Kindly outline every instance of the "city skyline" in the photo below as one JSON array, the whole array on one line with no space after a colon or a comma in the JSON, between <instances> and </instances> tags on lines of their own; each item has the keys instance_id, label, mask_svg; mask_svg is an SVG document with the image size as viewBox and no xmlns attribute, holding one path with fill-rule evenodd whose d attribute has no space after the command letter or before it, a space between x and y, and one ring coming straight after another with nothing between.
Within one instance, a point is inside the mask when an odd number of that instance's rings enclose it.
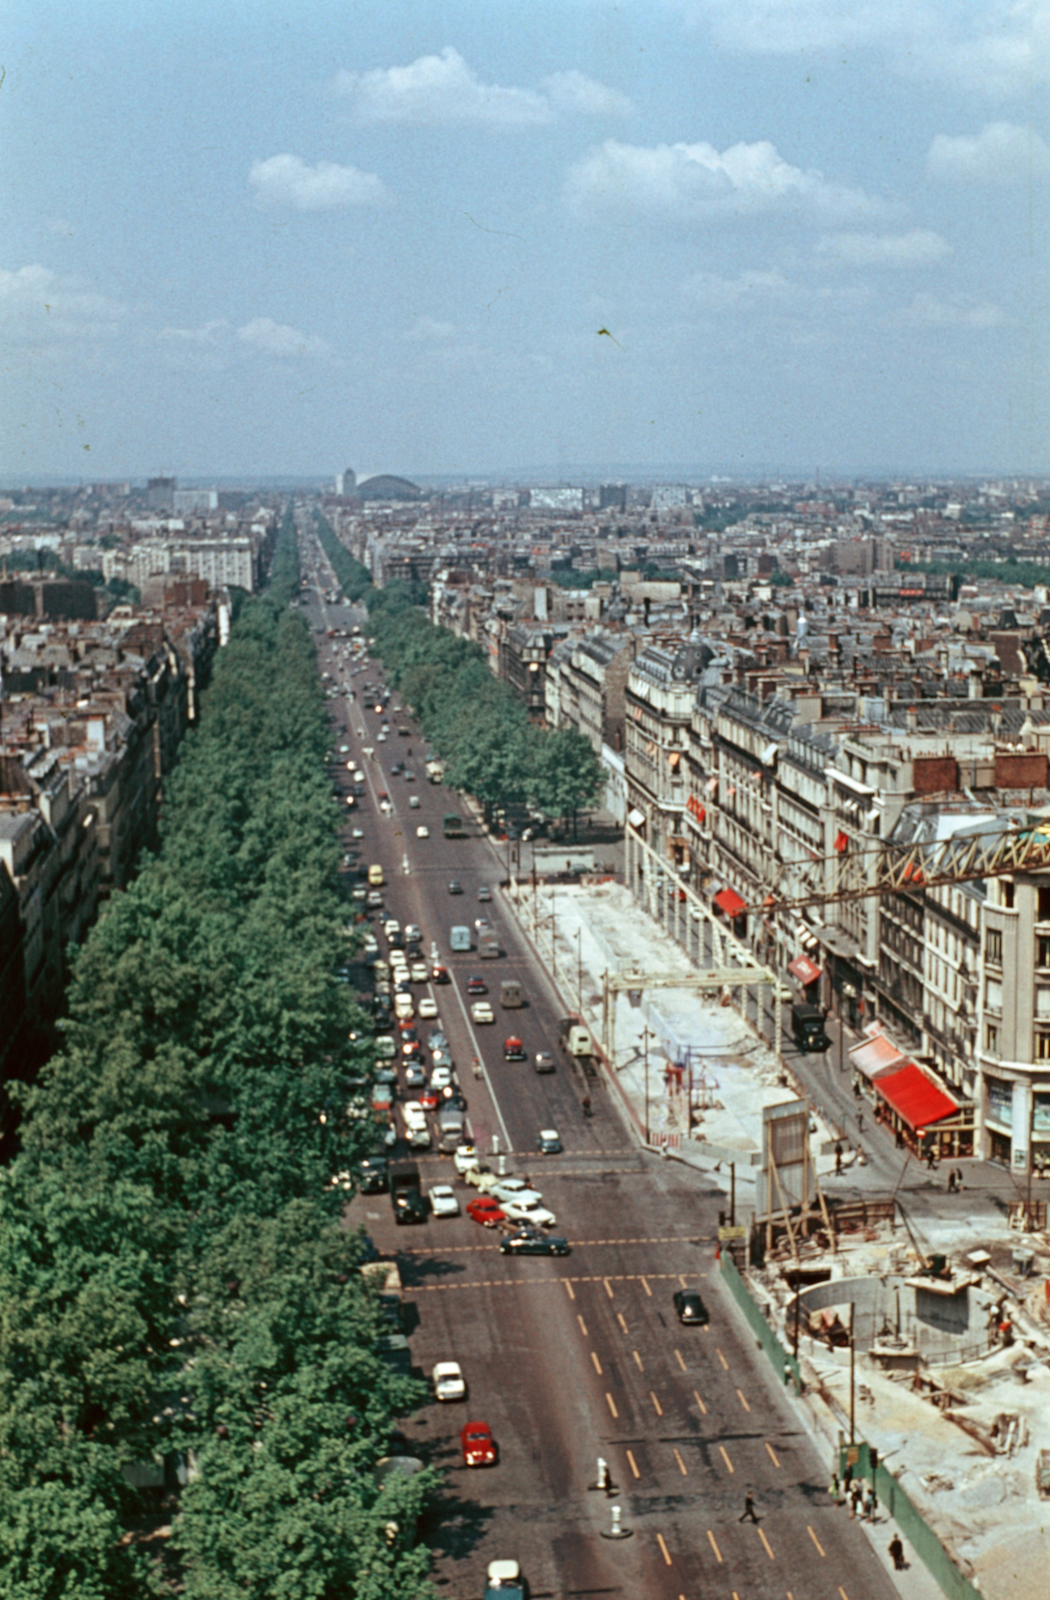
<instances>
[{"instance_id":1,"label":"city skyline","mask_svg":"<svg viewBox=\"0 0 1050 1600\"><path fill-rule=\"evenodd\" d=\"M620 461L640 476L676 461L743 479L1046 474L1048 404L1043 274L1050 145L1037 119L1050 70L1050 7L872 2L854 16L820 0L771 7L709 0L505 6L496 21L478 4L347 9L326 3L288 18L259 3L219 19L192 0L144 17L124 0L81 14L19 0L10 8L1 122L9 155L0 297L6 370L0 474L9 483L36 479L322 477L341 468L441 477L590 472Z\"/></svg>"}]
</instances>

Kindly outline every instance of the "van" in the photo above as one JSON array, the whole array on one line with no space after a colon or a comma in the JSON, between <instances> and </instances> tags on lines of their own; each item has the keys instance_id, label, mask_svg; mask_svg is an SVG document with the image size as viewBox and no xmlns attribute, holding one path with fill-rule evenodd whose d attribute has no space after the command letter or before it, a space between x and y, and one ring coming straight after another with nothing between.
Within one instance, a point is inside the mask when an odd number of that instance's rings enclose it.
<instances>
[{"instance_id":1,"label":"van","mask_svg":"<svg viewBox=\"0 0 1050 1600\"><path fill-rule=\"evenodd\" d=\"M397 1043L392 1035L378 1035L375 1039L375 1049L377 1058L381 1060L392 1060L396 1058L398 1053Z\"/></svg>"},{"instance_id":2,"label":"van","mask_svg":"<svg viewBox=\"0 0 1050 1600\"><path fill-rule=\"evenodd\" d=\"M825 1013L822 1008L811 1004L797 1003L792 1005L792 1034L797 1048L804 1053L811 1051L822 1052L830 1049L830 1042L825 1031Z\"/></svg>"},{"instance_id":3,"label":"van","mask_svg":"<svg viewBox=\"0 0 1050 1600\"><path fill-rule=\"evenodd\" d=\"M412 994L397 993L394 998L394 1010L396 1018L408 1020L414 1016L414 1004Z\"/></svg>"},{"instance_id":4,"label":"van","mask_svg":"<svg viewBox=\"0 0 1050 1600\"><path fill-rule=\"evenodd\" d=\"M504 979L500 985L500 1003L503 1008L508 1009L522 1008L523 1003L523 994L521 982L514 980Z\"/></svg>"},{"instance_id":5,"label":"van","mask_svg":"<svg viewBox=\"0 0 1050 1600\"><path fill-rule=\"evenodd\" d=\"M471 939L471 930L468 926L456 925L451 928L450 935L450 947L453 952L469 952L472 946Z\"/></svg>"},{"instance_id":6,"label":"van","mask_svg":"<svg viewBox=\"0 0 1050 1600\"><path fill-rule=\"evenodd\" d=\"M462 1112L452 1107L441 1110L438 1114L437 1125L439 1148L442 1153L452 1154L465 1139L465 1120Z\"/></svg>"},{"instance_id":7,"label":"van","mask_svg":"<svg viewBox=\"0 0 1050 1600\"><path fill-rule=\"evenodd\" d=\"M478 953L479 959L496 959L500 957L501 951L498 935L490 930L479 934L478 943Z\"/></svg>"},{"instance_id":8,"label":"van","mask_svg":"<svg viewBox=\"0 0 1050 1600\"><path fill-rule=\"evenodd\" d=\"M368 869L368 883L374 887L383 887L385 882L383 869L380 864L371 864Z\"/></svg>"}]
</instances>

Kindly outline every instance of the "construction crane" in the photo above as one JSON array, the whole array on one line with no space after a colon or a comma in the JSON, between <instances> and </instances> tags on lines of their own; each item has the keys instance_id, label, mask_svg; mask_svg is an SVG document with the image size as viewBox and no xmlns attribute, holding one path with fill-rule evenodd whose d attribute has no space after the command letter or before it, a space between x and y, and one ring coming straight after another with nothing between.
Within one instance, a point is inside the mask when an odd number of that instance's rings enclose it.
<instances>
[{"instance_id":1,"label":"construction crane","mask_svg":"<svg viewBox=\"0 0 1050 1600\"><path fill-rule=\"evenodd\" d=\"M778 877L786 892L774 889L746 907L749 911L800 910L813 904L849 901L875 895L907 892L1022 872L1050 871L1050 819L1026 827L980 826L942 839L893 843L857 850L851 844L829 856L784 863Z\"/></svg>"}]
</instances>

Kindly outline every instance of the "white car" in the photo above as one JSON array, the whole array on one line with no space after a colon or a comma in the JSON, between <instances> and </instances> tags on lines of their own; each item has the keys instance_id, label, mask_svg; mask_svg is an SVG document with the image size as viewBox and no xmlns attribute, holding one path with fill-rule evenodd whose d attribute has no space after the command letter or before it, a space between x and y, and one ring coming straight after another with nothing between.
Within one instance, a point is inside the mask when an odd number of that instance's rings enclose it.
<instances>
[{"instance_id":1,"label":"white car","mask_svg":"<svg viewBox=\"0 0 1050 1600\"><path fill-rule=\"evenodd\" d=\"M383 922L383 932L389 941L394 942L400 934L400 924L398 920L393 918L389 918Z\"/></svg>"},{"instance_id":2,"label":"white car","mask_svg":"<svg viewBox=\"0 0 1050 1600\"><path fill-rule=\"evenodd\" d=\"M414 1015L414 1006L412 996L408 994L399 993L395 995L394 1006L395 1016L400 1020L410 1020Z\"/></svg>"},{"instance_id":3,"label":"white car","mask_svg":"<svg viewBox=\"0 0 1050 1600\"><path fill-rule=\"evenodd\" d=\"M365 783L365 776L364 771L358 768L354 772L354 781L360 783Z\"/></svg>"},{"instance_id":4,"label":"white car","mask_svg":"<svg viewBox=\"0 0 1050 1600\"><path fill-rule=\"evenodd\" d=\"M529 1198L518 1197L500 1200L500 1206L509 1220L516 1223L529 1223L546 1228L553 1227L556 1222L556 1216L536 1200Z\"/></svg>"},{"instance_id":5,"label":"white car","mask_svg":"<svg viewBox=\"0 0 1050 1600\"><path fill-rule=\"evenodd\" d=\"M453 1164L456 1171L461 1176L479 1165L479 1159L474 1144L460 1144L454 1153Z\"/></svg>"},{"instance_id":6,"label":"white car","mask_svg":"<svg viewBox=\"0 0 1050 1600\"><path fill-rule=\"evenodd\" d=\"M429 838L429 828L425 825L419 825L416 830L416 839L425 840Z\"/></svg>"},{"instance_id":7,"label":"white car","mask_svg":"<svg viewBox=\"0 0 1050 1600\"><path fill-rule=\"evenodd\" d=\"M423 961L416 961L411 964L410 971L410 980L414 983L426 983L429 981L430 973L428 964Z\"/></svg>"},{"instance_id":8,"label":"white car","mask_svg":"<svg viewBox=\"0 0 1050 1600\"><path fill-rule=\"evenodd\" d=\"M459 1215L460 1210L458 1200L451 1186L445 1185L434 1185L429 1190L429 1198L432 1212L435 1217Z\"/></svg>"},{"instance_id":9,"label":"white car","mask_svg":"<svg viewBox=\"0 0 1050 1600\"><path fill-rule=\"evenodd\" d=\"M477 1024L492 1024L495 1020L493 1008L489 1001L480 1000L472 1003L470 1010L472 1021Z\"/></svg>"},{"instance_id":10,"label":"white car","mask_svg":"<svg viewBox=\"0 0 1050 1600\"><path fill-rule=\"evenodd\" d=\"M487 1569L486 1598L507 1590L509 1600L517 1596L522 1596L524 1592L519 1563L510 1559L498 1559L490 1562Z\"/></svg>"},{"instance_id":11,"label":"white car","mask_svg":"<svg viewBox=\"0 0 1050 1600\"><path fill-rule=\"evenodd\" d=\"M433 1069L431 1076L430 1085L432 1089L441 1090L451 1085L452 1081L452 1068L445 1066L438 1066Z\"/></svg>"},{"instance_id":12,"label":"white car","mask_svg":"<svg viewBox=\"0 0 1050 1600\"><path fill-rule=\"evenodd\" d=\"M421 805L420 799L418 795L412 794L409 799L409 807L413 809L419 809Z\"/></svg>"},{"instance_id":13,"label":"white car","mask_svg":"<svg viewBox=\"0 0 1050 1600\"><path fill-rule=\"evenodd\" d=\"M404 1103L401 1109L403 1118L406 1128L410 1131L417 1128L427 1128L427 1118L426 1113L421 1103L415 1100L409 1100Z\"/></svg>"},{"instance_id":14,"label":"white car","mask_svg":"<svg viewBox=\"0 0 1050 1600\"><path fill-rule=\"evenodd\" d=\"M422 1020L433 1020L437 1018L438 1014L437 1002L429 996L424 996L419 1001L417 1007L417 1015Z\"/></svg>"},{"instance_id":15,"label":"white car","mask_svg":"<svg viewBox=\"0 0 1050 1600\"><path fill-rule=\"evenodd\" d=\"M359 827L353 827L351 835L352 839L356 840L360 840L364 838L364 831Z\"/></svg>"},{"instance_id":16,"label":"white car","mask_svg":"<svg viewBox=\"0 0 1050 1600\"><path fill-rule=\"evenodd\" d=\"M542 1198L539 1192L532 1189L531 1185L521 1178L510 1176L497 1179L494 1191L500 1200L520 1197L525 1194L533 1194L537 1200Z\"/></svg>"},{"instance_id":17,"label":"white car","mask_svg":"<svg viewBox=\"0 0 1050 1600\"><path fill-rule=\"evenodd\" d=\"M422 933L420 927L410 923L405 925L404 932L405 941L409 944L422 942Z\"/></svg>"},{"instance_id":18,"label":"white car","mask_svg":"<svg viewBox=\"0 0 1050 1600\"><path fill-rule=\"evenodd\" d=\"M452 1361L438 1362L433 1368L432 1377L435 1397L438 1401L446 1402L466 1400L467 1388L459 1363Z\"/></svg>"}]
</instances>

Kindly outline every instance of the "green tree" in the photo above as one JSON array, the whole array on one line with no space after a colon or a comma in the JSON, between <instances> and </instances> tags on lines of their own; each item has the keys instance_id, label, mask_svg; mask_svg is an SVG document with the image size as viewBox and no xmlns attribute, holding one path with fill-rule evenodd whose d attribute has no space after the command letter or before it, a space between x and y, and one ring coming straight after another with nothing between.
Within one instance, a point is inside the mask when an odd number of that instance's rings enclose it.
<instances>
[{"instance_id":1,"label":"green tree","mask_svg":"<svg viewBox=\"0 0 1050 1600\"><path fill-rule=\"evenodd\" d=\"M539 740L533 763L531 792L538 806L548 815L564 818L571 817L575 836L579 811L597 803L604 791L605 772L586 737L575 728L564 727L549 731Z\"/></svg>"}]
</instances>

